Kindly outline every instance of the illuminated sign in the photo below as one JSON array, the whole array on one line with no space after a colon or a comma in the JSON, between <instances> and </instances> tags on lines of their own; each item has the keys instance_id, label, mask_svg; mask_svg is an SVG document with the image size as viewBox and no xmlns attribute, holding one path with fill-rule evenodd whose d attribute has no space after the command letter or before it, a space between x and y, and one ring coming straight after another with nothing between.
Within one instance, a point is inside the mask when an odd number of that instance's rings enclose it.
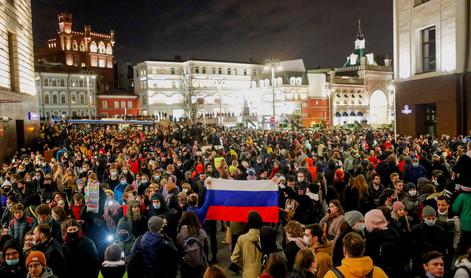
<instances>
[{"instance_id":1,"label":"illuminated sign","mask_svg":"<svg viewBox=\"0 0 471 278\"><path fill-rule=\"evenodd\" d=\"M404 105L404 107L401 111L402 114L406 114L407 115L412 113L412 109L407 105Z\"/></svg>"},{"instance_id":2,"label":"illuminated sign","mask_svg":"<svg viewBox=\"0 0 471 278\"><path fill-rule=\"evenodd\" d=\"M38 113L32 112L28 112L28 119L34 121L36 121L40 120L40 117Z\"/></svg>"}]
</instances>

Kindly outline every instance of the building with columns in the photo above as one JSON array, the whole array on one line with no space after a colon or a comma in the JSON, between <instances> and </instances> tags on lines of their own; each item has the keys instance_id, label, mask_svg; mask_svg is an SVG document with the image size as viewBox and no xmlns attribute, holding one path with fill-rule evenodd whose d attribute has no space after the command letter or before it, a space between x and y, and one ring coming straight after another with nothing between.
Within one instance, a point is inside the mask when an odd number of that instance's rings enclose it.
<instances>
[{"instance_id":1,"label":"building with columns","mask_svg":"<svg viewBox=\"0 0 471 278\"><path fill-rule=\"evenodd\" d=\"M333 125L337 125L350 124L355 122L362 123L366 123L372 126L378 126L391 123L394 118L394 99L392 83L393 74L390 59L385 59L384 66L378 65L373 53L367 51L365 38L359 22L358 30L355 42L355 49L347 58L345 64L340 68L335 68L329 71L327 80L328 84L328 89L327 94L329 101L329 115Z\"/></svg>"},{"instance_id":2,"label":"building with columns","mask_svg":"<svg viewBox=\"0 0 471 278\"><path fill-rule=\"evenodd\" d=\"M47 40L44 46L35 49L35 64L60 63L68 68L90 70L97 74L97 88L100 93L106 93L115 87L114 56L115 33L112 29L108 34L95 32L90 25L85 25L82 31L74 31L73 26L72 15L68 13L62 13L58 15L58 33L52 38Z\"/></svg>"},{"instance_id":3,"label":"building with columns","mask_svg":"<svg viewBox=\"0 0 471 278\"><path fill-rule=\"evenodd\" d=\"M415 136L422 134L434 134L439 136L443 134L454 136L461 134L468 134L471 129L471 6L471 0L394 0L393 8L394 30L394 55L395 59L394 66L396 100L397 126L397 133Z\"/></svg>"},{"instance_id":4,"label":"building with columns","mask_svg":"<svg viewBox=\"0 0 471 278\"><path fill-rule=\"evenodd\" d=\"M31 146L35 137L39 136L40 128L38 110L38 100L36 94L34 79L34 67L32 26L31 3L29 0L21 1L4 0L0 12L0 131L0 161L1 163L20 148Z\"/></svg>"},{"instance_id":5,"label":"building with columns","mask_svg":"<svg viewBox=\"0 0 471 278\"><path fill-rule=\"evenodd\" d=\"M276 63L277 70L275 74L275 100L273 104L273 92L271 71L265 70L264 64L197 60L177 61L144 61L134 66L134 77L135 91L140 100L140 114L145 115L151 115L158 116L164 113L178 119L188 116L188 110L185 103L191 103L196 106L197 116L202 120L207 121L206 117L217 118L218 122L228 125L242 122L244 117L249 117L251 121L261 125L267 125L272 114L274 104L277 120L297 114L301 115L302 104L307 98L308 86L305 67L302 59L282 61Z\"/></svg>"}]
</instances>

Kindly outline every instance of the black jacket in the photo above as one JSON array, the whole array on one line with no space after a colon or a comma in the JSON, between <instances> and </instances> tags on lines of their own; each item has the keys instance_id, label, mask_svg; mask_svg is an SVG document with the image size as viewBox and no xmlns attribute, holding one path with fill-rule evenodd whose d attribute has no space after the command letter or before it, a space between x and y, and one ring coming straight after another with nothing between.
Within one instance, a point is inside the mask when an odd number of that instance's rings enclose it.
<instances>
[{"instance_id":1,"label":"black jacket","mask_svg":"<svg viewBox=\"0 0 471 278\"><path fill-rule=\"evenodd\" d=\"M98 276L100 266L99 264L98 253L94 243L89 238L85 237L81 237L81 238L65 242L63 249L67 264L67 270L66 277L69 278L96 277Z\"/></svg>"},{"instance_id":2,"label":"black jacket","mask_svg":"<svg viewBox=\"0 0 471 278\"><path fill-rule=\"evenodd\" d=\"M64 255L62 251L62 248L59 242L55 239L51 237L47 240L35 246L33 249L44 253L47 261L47 266L51 268L54 274L60 278L65 277L66 269L66 263Z\"/></svg>"}]
</instances>

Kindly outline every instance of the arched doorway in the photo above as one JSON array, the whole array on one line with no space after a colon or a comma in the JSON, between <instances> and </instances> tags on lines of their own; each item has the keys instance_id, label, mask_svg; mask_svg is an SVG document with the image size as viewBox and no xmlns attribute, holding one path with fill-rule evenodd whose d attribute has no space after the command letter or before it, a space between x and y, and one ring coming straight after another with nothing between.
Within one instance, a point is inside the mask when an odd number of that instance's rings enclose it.
<instances>
[{"instance_id":1,"label":"arched doorway","mask_svg":"<svg viewBox=\"0 0 471 278\"><path fill-rule=\"evenodd\" d=\"M370 99L369 112L369 123L373 125L377 125L386 124L388 121L388 101L386 96L384 92L380 90L376 90L371 94Z\"/></svg>"}]
</instances>

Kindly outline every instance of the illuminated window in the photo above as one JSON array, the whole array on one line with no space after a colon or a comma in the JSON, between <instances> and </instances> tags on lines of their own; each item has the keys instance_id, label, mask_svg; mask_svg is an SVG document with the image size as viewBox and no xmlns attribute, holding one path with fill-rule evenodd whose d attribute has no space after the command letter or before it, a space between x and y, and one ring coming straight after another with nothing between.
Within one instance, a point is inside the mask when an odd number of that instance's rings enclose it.
<instances>
[{"instance_id":1,"label":"illuminated window","mask_svg":"<svg viewBox=\"0 0 471 278\"><path fill-rule=\"evenodd\" d=\"M133 108L132 101L128 101L127 103L127 107L128 109L132 109Z\"/></svg>"},{"instance_id":2,"label":"illuminated window","mask_svg":"<svg viewBox=\"0 0 471 278\"><path fill-rule=\"evenodd\" d=\"M80 44L80 51L83 52L85 51L85 46L83 40Z\"/></svg>"},{"instance_id":3,"label":"illuminated window","mask_svg":"<svg viewBox=\"0 0 471 278\"><path fill-rule=\"evenodd\" d=\"M104 58L100 58L99 61L99 65L97 65L101 68L103 68L107 65L104 64L106 64L106 60Z\"/></svg>"},{"instance_id":4,"label":"illuminated window","mask_svg":"<svg viewBox=\"0 0 471 278\"><path fill-rule=\"evenodd\" d=\"M78 45L76 41L74 40L72 44L72 49L73 51L77 51L78 49Z\"/></svg>"},{"instance_id":5,"label":"illuminated window","mask_svg":"<svg viewBox=\"0 0 471 278\"><path fill-rule=\"evenodd\" d=\"M117 109L119 108L119 101L114 101L114 108Z\"/></svg>"},{"instance_id":6,"label":"illuminated window","mask_svg":"<svg viewBox=\"0 0 471 278\"><path fill-rule=\"evenodd\" d=\"M102 101L102 107L103 109L107 109L107 101Z\"/></svg>"},{"instance_id":7,"label":"illuminated window","mask_svg":"<svg viewBox=\"0 0 471 278\"><path fill-rule=\"evenodd\" d=\"M121 101L121 108L124 109L126 108L126 101Z\"/></svg>"},{"instance_id":8,"label":"illuminated window","mask_svg":"<svg viewBox=\"0 0 471 278\"><path fill-rule=\"evenodd\" d=\"M98 53L105 54L105 45L101 40L98 45Z\"/></svg>"},{"instance_id":9,"label":"illuminated window","mask_svg":"<svg viewBox=\"0 0 471 278\"><path fill-rule=\"evenodd\" d=\"M421 31L422 53L422 72L430 72L436 70L436 49L435 32L436 30L434 26L428 28Z\"/></svg>"},{"instance_id":10,"label":"illuminated window","mask_svg":"<svg viewBox=\"0 0 471 278\"><path fill-rule=\"evenodd\" d=\"M111 44L108 43L106 47L106 54L111 55L112 55L113 52Z\"/></svg>"},{"instance_id":11,"label":"illuminated window","mask_svg":"<svg viewBox=\"0 0 471 278\"><path fill-rule=\"evenodd\" d=\"M93 40L90 45L90 52L92 52L96 53L97 51L97 46L95 42Z\"/></svg>"}]
</instances>

